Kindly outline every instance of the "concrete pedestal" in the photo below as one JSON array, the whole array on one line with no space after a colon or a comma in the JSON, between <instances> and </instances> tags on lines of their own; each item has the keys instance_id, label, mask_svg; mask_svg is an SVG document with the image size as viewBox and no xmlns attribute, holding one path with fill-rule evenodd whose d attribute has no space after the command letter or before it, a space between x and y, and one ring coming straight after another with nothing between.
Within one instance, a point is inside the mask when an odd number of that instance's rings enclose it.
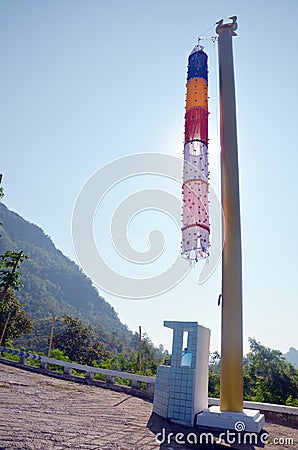
<instances>
[{"instance_id":1,"label":"concrete pedestal","mask_svg":"<svg viewBox=\"0 0 298 450\"><path fill-rule=\"evenodd\" d=\"M200 325L196 322L165 321L164 325L169 328L173 329L173 341L171 366L159 366L157 372L154 397L153 412L175 423L192 427L195 422L196 414L208 407L208 371L210 330ZM183 343L184 333L187 333L187 352L183 352Z\"/></svg>"},{"instance_id":2,"label":"concrete pedestal","mask_svg":"<svg viewBox=\"0 0 298 450\"><path fill-rule=\"evenodd\" d=\"M196 425L207 427L210 427L218 429L225 429L237 431L242 432L246 432L259 433L262 429L264 425L265 421L265 417L257 410L248 409L244 409L243 412L234 412L220 411L220 406L211 406L211 407L198 414L196 418Z\"/></svg>"}]
</instances>

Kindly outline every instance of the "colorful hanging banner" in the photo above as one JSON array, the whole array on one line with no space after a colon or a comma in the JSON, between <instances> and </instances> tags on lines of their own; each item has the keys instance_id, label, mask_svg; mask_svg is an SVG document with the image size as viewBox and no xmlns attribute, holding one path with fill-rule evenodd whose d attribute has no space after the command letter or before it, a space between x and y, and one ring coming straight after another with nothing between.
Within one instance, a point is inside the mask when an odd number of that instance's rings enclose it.
<instances>
[{"instance_id":1,"label":"colorful hanging banner","mask_svg":"<svg viewBox=\"0 0 298 450\"><path fill-rule=\"evenodd\" d=\"M208 159L208 81L207 54L203 51L201 46L196 46L190 55L188 61L188 66L186 98L185 131L184 156L183 184L182 188L183 196L183 215L182 238L182 256L195 261L209 256L209 240L210 230L208 206L208 188L209 184Z\"/></svg>"}]
</instances>

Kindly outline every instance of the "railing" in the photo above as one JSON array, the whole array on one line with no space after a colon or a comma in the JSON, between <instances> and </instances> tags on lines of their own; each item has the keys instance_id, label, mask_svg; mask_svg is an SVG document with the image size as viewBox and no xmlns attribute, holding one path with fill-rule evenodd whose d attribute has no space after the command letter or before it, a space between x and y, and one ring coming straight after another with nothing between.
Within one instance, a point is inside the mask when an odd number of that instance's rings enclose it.
<instances>
[{"instance_id":1,"label":"railing","mask_svg":"<svg viewBox=\"0 0 298 450\"><path fill-rule=\"evenodd\" d=\"M270 418L275 420L278 419L278 423L284 424L289 426L295 424L297 427L298 423L298 407L267 403L256 402L250 401L244 401L243 405L245 409L249 409L260 410L261 413L265 414L266 420ZM208 403L209 406L213 405L220 406L220 399L216 398L210 398L209 396Z\"/></svg>"},{"instance_id":2,"label":"railing","mask_svg":"<svg viewBox=\"0 0 298 450\"><path fill-rule=\"evenodd\" d=\"M139 374L135 374L89 366L51 358L45 356L33 354L29 352L16 350L5 347L0 347L0 354L4 352L15 355L20 356L19 364L23 365L31 369L40 369L33 366L27 365L27 360L30 359L40 362L40 368L43 373L47 373L49 375L57 375L60 373L52 369L48 369L48 365L54 365L63 367L63 377L67 379L73 378L72 371L86 372L84 378L86 382L97 384L97 381L102 384L105 382L102 380L94 380L94 376L98 374L106 376L105 384L111 388L115 385L120 389L125 390L129 389L136 390L145 397L153 399L155 381L155 377L146 376ZM131 380L131 386L124 385L116 382L120 380ZM76 380L81 377L75 376Z\"/></svg>"},{"instance_id":3,"label":"railing","mask_svg":"<svg viewBox=\"0 0 298 450\"><path fill-rule=\"evenodd\" d=\"M298 407L282 405L267 403L256 402L250 401L244 401L243 404L244 408L251 409L255 409L265 411L271 411L273 410L279 413L290 413L298 416ZM209 406L214 405L219 406L220 404L220 399L218 398L213 398L209 397L208 402Z\"/></svg>"},{"instance_id":4,"label":"railing","mask_svg":"<svg viewBox=\"0 0 298 450\"><path fill-rule=\"evenodd\" d=\"M28 370L37 371L49 375L70 380L96 384L113 389L120 390L144 397L153 400L155 383L156 379L153 377L146 376L139 374L134 374L78 364L61 360L54 359L24 351L15 350L5 347L0 347L0 355L4 352L16 355L20 357L19 362L2 359L0 361L19 366L21 365ZM298 424L298 407L254 402L248 401L244 401L244 408L260 410L267 417L272 416L279 419L280 423L285 422L285 424ZM63 374L53 370L49 370L48 365L54 365L63 367ZM27 365L28 358L40 362L40 368ZM219 405L220 400L216 398L208 398L209 405ZM84 372L85 374L84 378L72 375L72 370ZM119 380L131 380L131 386L118 384ZM96 374L104 375L107 380L94 380Z\"/></svg>"}]
</instances>

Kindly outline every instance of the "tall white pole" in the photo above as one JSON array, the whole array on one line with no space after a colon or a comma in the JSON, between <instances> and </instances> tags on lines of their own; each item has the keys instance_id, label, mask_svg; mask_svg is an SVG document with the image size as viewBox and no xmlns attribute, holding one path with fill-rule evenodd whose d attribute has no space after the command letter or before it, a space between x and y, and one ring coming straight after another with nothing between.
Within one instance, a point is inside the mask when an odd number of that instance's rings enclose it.
<instances>
[{"instance_id":1,"label":"tall white pole","mask_svg":"<svg viewBox=\"0 0 298 450\"><path fill-rule=\"evenodd\" d=\"M220 21L216 30L218 35L220 101L221 154L221 186L222 204L225 221L225 240L223 249L222 268L222 332L221 355L221 381L220 410L239 412L243 410L243 341L242 318L242 266L239 188L238 153L237 142L236 109L232 38L236 34L235 29L237 28L236 17L232 17L233 22L226 24Z\"/></svg>"}]
</instances>

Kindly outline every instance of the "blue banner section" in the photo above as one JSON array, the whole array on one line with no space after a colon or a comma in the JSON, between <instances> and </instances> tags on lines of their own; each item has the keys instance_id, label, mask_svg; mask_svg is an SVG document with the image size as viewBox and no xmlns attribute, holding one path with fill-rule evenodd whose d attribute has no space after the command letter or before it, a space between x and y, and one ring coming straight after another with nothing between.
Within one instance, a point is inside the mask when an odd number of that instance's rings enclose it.
<instances>
[{"instance_id":1,"label":"blue banner section","mask_svg":"<svg viewBox=\"0 0 298 450\"><path fill-rule=\"evenodd\" d=\"M199 51L194 53L190 54L188 61L188 72L187 81L193 78L201 78L205 79L208 84L207 58L207 54L203 51Z\"/></svg>"}]
</instances>

